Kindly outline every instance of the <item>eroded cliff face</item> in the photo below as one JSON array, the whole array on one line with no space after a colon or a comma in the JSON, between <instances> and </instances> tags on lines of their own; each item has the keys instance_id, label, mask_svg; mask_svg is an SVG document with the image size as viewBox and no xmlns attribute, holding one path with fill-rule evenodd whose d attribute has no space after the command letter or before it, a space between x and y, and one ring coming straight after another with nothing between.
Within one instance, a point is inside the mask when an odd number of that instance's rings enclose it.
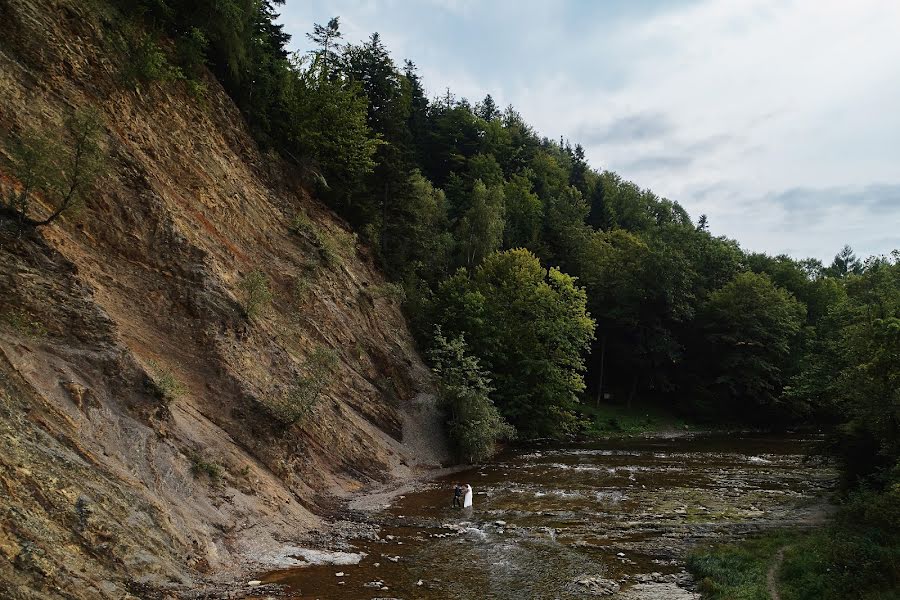
<instances>
[{"instance_id":1,"label":"eroded cliff face","mask_svg":"<svg viewBox=\"0 0 900 600\"><path fill-rule=\"evenodd\" d=\"M355 242L346 226L310 196L276 157L261 155L232 102L211 77L204 98L195 98L179 83L144 84L137 90L122 83L116 15L101 2L66 0L0 0L0 186L7 190L18 185L9 164L11 141L35 131L58 131L74 108L93 107L102 116L105 173L83 207L35 233L0 230L0 597L120 598L173 584L192 585L264 557L305 530L326 527L322 519L333 500L375 483L410 476L448 460L430 381L399 308L367 250ZM281 425L263 409L266 401L286 394L303 370L304 360L319 348L336 353L337 369L311 413L293 426ZM269 278L273 299L264 312L252 319L243 314L241 284L256 269ZM171 402L160 397L160 377L182 389ZM289 225L299 211L313 224L296 234Z\"/></svg>"}]
</instances>

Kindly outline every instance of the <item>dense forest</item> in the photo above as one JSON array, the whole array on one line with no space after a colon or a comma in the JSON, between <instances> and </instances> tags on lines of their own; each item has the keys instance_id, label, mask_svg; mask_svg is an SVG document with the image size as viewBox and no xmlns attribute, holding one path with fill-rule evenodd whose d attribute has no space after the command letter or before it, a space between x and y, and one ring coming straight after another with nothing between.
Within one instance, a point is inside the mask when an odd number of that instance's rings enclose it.
<instances>
[{"instance_id":1,"label":"dense forest","mask_svg":"<svg viewBox=\"0 0 900 600\"><path fill-rule=\"evenodd\" d=\"M712 234L704 215L694 222L681 205L588 163L580 145L539 135L512 106L500 108L489 95L474 104L447 91L429 98L413 62L396 63L377 33L361 43L344 42L337 17L308 34L317 50L301 56L288 52L289 37L277 22L277 0L146 0L120 3L136 24L130 70L136 82L163 78L181 82L202 97L204 68L209 67L236 102L260 145L292 164L311 190L345 218L370 247L395 285L420 344L442 382L450 431L463 458L475 461L488 456L498 438L572 435L590 427L591 407L604 403L660 405L714 424L762 426L829 425L828 449L842 462L851 508L864 525L836 546L831 559L851 569L862 552L873 578L897 578L897 550L886 547L900 528L900 265L900 253L861 260L846 246L831 263L746 252L736 241Z\"/></svg>"}]
</instances>

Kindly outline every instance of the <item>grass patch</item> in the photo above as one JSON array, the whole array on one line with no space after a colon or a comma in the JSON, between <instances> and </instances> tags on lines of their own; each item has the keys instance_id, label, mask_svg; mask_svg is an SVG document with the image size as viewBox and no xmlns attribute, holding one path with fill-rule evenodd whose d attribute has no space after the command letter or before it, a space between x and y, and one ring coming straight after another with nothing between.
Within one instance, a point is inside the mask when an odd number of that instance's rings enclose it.
<instances>
[{"instance_id":1,"label":"grass patch","mask_svg":"<svg viewBox=\"0 0 900 600\"><path fill-rule=\"evenodd\" d=\"M48 332L46 327L32 315L23 310L13 310L2 314L1 321L21 334L33 338L45 338Z\"/></svg>"},{"instance_id":2,"label":"grass patch","mask_svg":"<svg viewBox=\"0 0 900 600\"><path fill-rule=\"evenodd\" d=\"M150 362L150 367L153 372L151 379L152 385L158 398L168 404L178 400L186 394L187 390L184 384L175 376L174 372L167 368L161 366L154 362Z\"/></svg>"},{"instance_id":3,"label":"grass patch","mask_svg":"<svg viewBox=\"0 0 900 600\"><path fill-rule=\"evenodd\" d=\"M384 283L371 286L368 291L372 299L386 299L390 301L394 301L403 304L406 300L405 288L401 284L393 282L384 282Z\"/></svg>"},{"instance_id":4,"label":"grass patch","mask_svg":"<svg viewBox=\"0 0 900 600\"><path fill-rule=\"evenodd\" d=\"M605 436L613 434L633 434L677 430L689 430L695 428L692 424L663 407L651 405L628 408L624 406L602 403L598 406L594 404L584 403L578 409L581 415L583 433L589 436Z\"/></svg>"},{"instance_id":5,"label":"grass patch","mask_svg":"<svg viewBox=\"0 0 900 600\"><path fill-rule=\"evenodd\" d=\"M199 477L205 474L211 481L216 482L220 481L224 475L225 471L224 467L216 462L211 461L196 453L188 455L191 462L191 471L194 477Z\"/></svg>"},{"instance_id":6,"label":"grass patch","mask_svg":"<svg viewBox=\"0 0 900 600\"><path fill-rule=\"evenodd\" d=\"M317 226L304 211L299 210L294 216L289 225L289 230L293 233L310 241L317 249L322 263L329 267L335 267L341 265L344 260L355 252L358 239L356 234L339 229L328 231Z\"/></svg>"},{"instance_id":7,"label":"grass patch","mask_svg":"<svg viewBox=\"0 0 900 600\"><path fill-rule=\"evenodd\" d=\"M766 579L768 571L779 548L785 545L798 543L798 534L778 532L769 535L740 542L715 546L696 551L689 556L687 565L698 583L698 587L706 600L769 600Z\"/></svg>"},{"instance_id":8,"label":"grass patch","mask_svg":"<svg viewBox=\"0 0 900 600\"><path fill-rule=\"evenodd\" d=\"M900 599L900 537L897 530L896 515L900 510L893 492L877 494L866 491L849 500L840 510L834 521L819 529L810 531L778 531L744 541L707 547L695 551L688 557L688 568L692 572L705 600L768 600L767 575L779 548L785 547L784 557L776 577L776 584L781 600L895 600Z\"/></svg>"}]
</instances>

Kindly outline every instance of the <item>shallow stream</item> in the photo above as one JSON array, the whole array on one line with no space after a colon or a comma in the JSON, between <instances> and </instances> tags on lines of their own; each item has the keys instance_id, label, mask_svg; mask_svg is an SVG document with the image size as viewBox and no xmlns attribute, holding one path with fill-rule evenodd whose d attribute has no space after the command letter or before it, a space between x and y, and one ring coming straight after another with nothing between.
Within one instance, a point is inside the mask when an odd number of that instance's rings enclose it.
<instances>
[{"instance_id":1,"label":"shallow stream","mask_svg":"<svg viewBox=\"0 0 900 600\"><path fill-rule=\"evenodd\" d=\"M416 492L400 497L373 518L382 527L376 539L358 540L341 559L350 564L311 565L270 574L265 580L289 585L291 599L352 599L395 598L432 600L496 598L504 599L612 597L619 598L693 598L683 559L692 546L747 535L763 529L797 525L815 526L821 519L836 472L821 461L804 459L815 437L730 434L609 440L587 443L537 445L510 453L482 467L422 485ZM453 481L469 482L475 491L472 509L451 508Z\"/></svg>"}]
</instances>

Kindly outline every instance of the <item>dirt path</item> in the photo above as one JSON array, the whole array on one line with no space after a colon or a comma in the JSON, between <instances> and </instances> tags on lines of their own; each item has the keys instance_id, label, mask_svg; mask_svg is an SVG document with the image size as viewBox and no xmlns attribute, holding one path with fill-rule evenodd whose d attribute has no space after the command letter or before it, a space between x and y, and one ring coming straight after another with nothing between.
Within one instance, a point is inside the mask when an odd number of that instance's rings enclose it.
<instances>
[{"instance_id":1,"label":"dirt path","mask_svg":"<svg viewBox=\"0 0 900 600\"><path fill-rule=\"evenodd\" d=\"M780 600L780 595L777 588L777 575L783 561L785 552L788 546L782 546L777 551L772 564L769 569L767 575L767 590L772 600Z\"/></svg>"}]
</instances>

